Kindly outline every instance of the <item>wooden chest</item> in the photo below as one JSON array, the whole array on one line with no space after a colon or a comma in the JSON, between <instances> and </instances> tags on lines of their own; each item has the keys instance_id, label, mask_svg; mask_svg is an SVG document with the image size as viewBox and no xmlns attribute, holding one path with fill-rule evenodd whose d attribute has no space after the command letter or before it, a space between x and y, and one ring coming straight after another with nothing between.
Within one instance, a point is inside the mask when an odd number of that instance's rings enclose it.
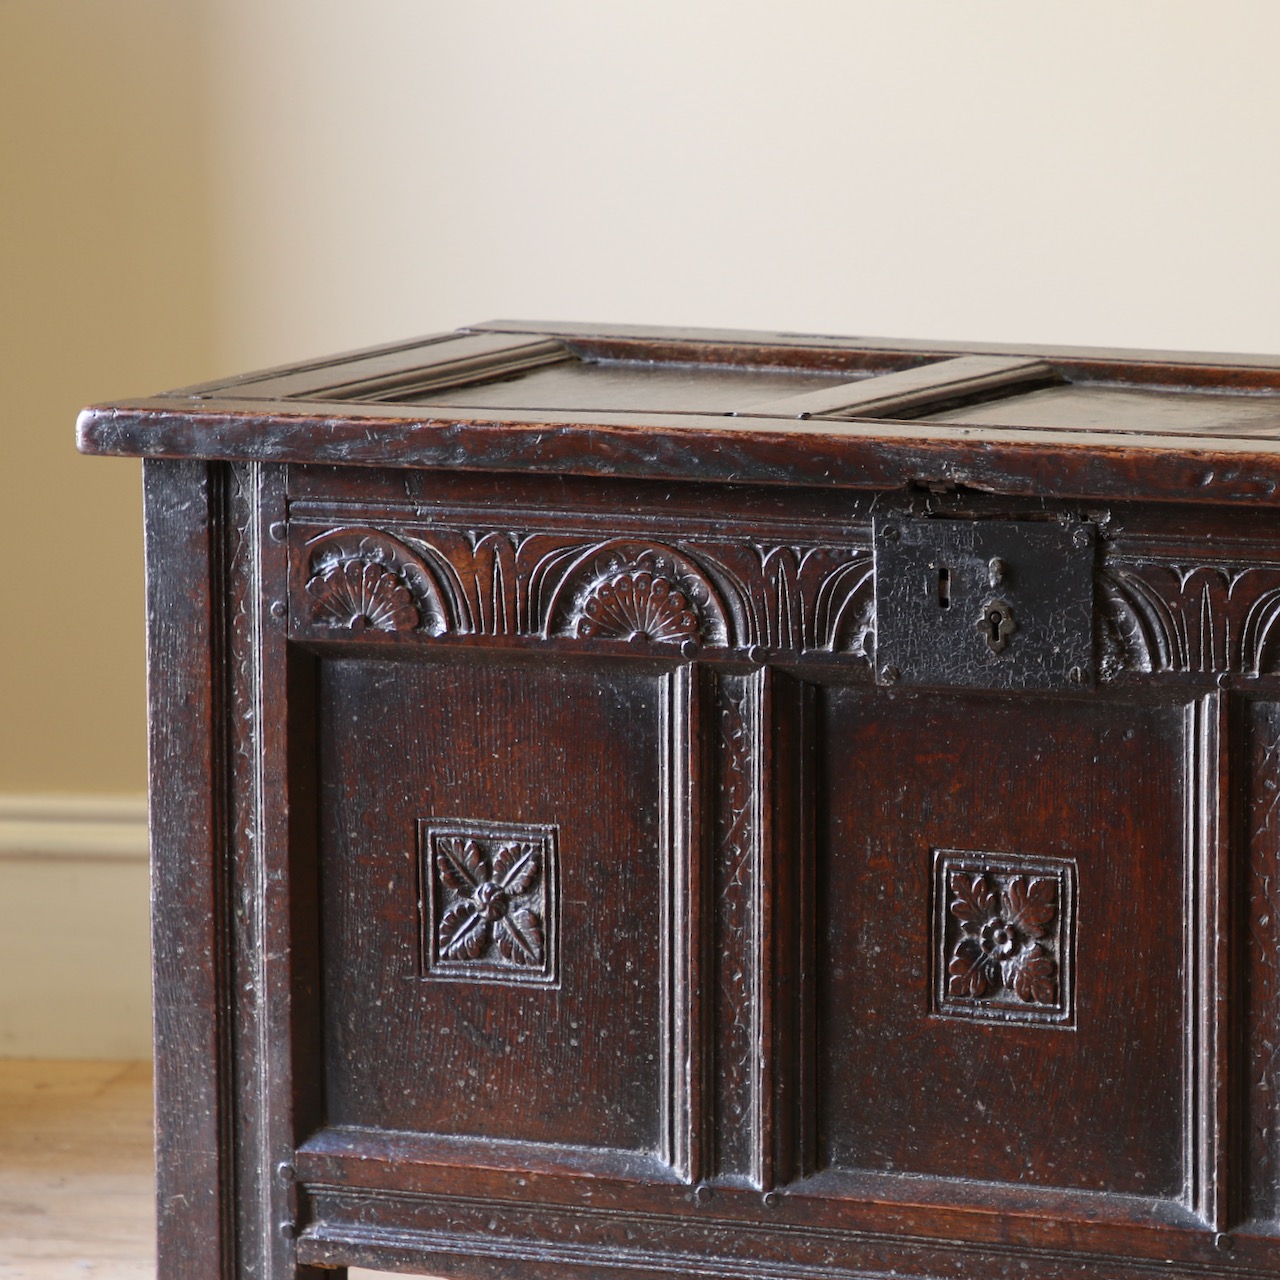
<instances>
[{"instance_id":1,"label":"wooden chest","mask_svg":"<svg viewBox=\"0 0 1280 1280\"><path fill-rule=\"evenodd\" d=\"M161 1280L289 1277L352 1265L462 1277L794 1280L1275 1276L1280 1254L1280 360L936 345L763 334L498 323L85 412L81 448L146 458Z\"/></svg>"}]
</instances>

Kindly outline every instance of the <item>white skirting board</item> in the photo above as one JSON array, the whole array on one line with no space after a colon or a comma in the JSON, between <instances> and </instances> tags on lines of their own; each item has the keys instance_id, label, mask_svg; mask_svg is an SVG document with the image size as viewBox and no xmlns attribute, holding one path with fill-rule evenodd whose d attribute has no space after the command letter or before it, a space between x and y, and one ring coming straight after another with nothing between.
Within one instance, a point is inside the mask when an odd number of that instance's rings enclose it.
<instances>
[{"instance_id":1,"label":"white skirting board","mask_svg":"<svg viewBox=\"0 0 1280 1280\"><path fill-rule=\"evenodd\" d=\"M150 1056L149 890L145 797L0 794L0 1058L144 1058Z\"/></svg>"}]
</instances>

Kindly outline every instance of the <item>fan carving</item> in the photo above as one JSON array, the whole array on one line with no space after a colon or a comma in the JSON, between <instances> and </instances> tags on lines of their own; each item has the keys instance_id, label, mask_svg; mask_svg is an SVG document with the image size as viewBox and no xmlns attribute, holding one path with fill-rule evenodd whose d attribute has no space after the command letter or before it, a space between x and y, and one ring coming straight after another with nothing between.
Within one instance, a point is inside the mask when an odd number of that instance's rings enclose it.
<instances>
[{"instance_id":1,"label":"fan carving","mask_svg":"<svg viewBox=\"0 0 1280 1280\"><path fill-rule=\"evenodd\" d=\"M409 631L419 626L420 616L412 594L398 575L378 562L349 559L329 564L307 582L307 590L314 600L314 616L317 621L359 632L372 628L388 632Z\"/></svg>"},{"instance_id":2,"label":"fan carving","mask_svg":"<svg viewBox=\"0 0 1280 1280\"><path fill-rule=\"evenodd\" d=\"M633 567L595 584L583 602L577 628L578 637L642 640L664 643L679 643L700 638L699 618L685 595L668 579L641 567Z\"/></svg>"}]
</instances>

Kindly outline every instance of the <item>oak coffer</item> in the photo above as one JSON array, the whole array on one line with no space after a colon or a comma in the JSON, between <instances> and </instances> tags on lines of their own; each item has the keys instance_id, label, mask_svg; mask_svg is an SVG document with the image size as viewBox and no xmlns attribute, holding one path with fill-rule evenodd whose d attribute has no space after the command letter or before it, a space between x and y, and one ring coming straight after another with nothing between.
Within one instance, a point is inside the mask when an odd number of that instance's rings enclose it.
<instances>
[{"instance_id":1,"label":"oak coffer","mask_svg":"<svg viewBox=\"0 0 1280 1280\"><path fill-rule=\"evenodd\" d=\"M1280 1251L1280 360L496 322L85 412L81 448L146 459L161 1280L277 1280L355 1266L457 1277L754 1280L1275 1277Z\"/></svg>"}]
</instances>

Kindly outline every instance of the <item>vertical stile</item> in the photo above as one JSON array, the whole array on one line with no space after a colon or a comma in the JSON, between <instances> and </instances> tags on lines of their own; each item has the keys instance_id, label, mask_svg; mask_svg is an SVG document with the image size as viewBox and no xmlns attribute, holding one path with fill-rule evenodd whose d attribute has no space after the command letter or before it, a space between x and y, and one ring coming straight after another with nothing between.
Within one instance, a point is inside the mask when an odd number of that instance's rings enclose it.
<instances>
[{"instance_id":1,"label":"vertical stile","mask_svg":"<svg viewBox=\"0 0 1280 1280\"><path fill-rule=\"evenodd\" d=\"M1207 695L1189 708L1192 867L1188 919L1193 1011L1190 1064L1192 1131L1191 1171L1193 1208L1212 1230L1228 1229L1234 1217L1231 1166L1233 1141L1230 1096L1232 996L1231 934L1232 914L1232 872L1230 802L1230 697L1225 691Z\"/></svg>"},{"instance_id":2,"label":"vertical stile","mask_svg":"<svg viewBox=\"0 0 1280 1280\"><path fill-rule=\"evenodd\" d=\"M701 822L697 797L702 767L694 755L698 738L695 720L698 702L692 666L684 665L664 677L661 777L662 831L662 986L664 1041L662 1057L663 1159L684 1178L695 1181L704 1176L706 1046L703 945L705 908L703 898L703 857L697 843Z\"/></svg>"},{"instance_id":3,"label":"vertical stile","mask_svg":"<svg viewBox=\"0 0 1280 1280\"><path fill-rule=\"evenodd\" d=\"M227 570L223 550L227 520L224 466L198 462L162 463L145 462L150 798L157 1150L157 1262L161 1274L190 1276L194 1280L225 1280L239 1274L235 1232L234 1073L231 1058L230 888L227 882L229 823L226 810L225 612Z\"/></svg>"},{"instance_id":4,"label":"vertical stile","mask_svg":"<svg viewBox=\"0 0 1280 1280\"><path fill-rule=\"evenodd\" d=\"M714 1121L710 1166L722 1180L759 1186L761 963L760 773L759 754L760 701L764 672L707 671L703 734L708 771L708 931L711 955L708 971L708 1025L712 1033L710 1118Z\"/></svg>"},{"instance_id":5,"label":"vertical stile","mask_svg":"<svg viewBox=\"0 0 1280 1280\"><path fill-rule=\"evenodd\" d=\"M760 1121L758 1133L760 1186L767 1188L806 1173L812 1160L812 1086L812 1002L810 954L814 940L808 762L810 686L770 670L761 690L761 852L759 949L760 967L759 1085Z\"/></svg>"}]
</instances>

